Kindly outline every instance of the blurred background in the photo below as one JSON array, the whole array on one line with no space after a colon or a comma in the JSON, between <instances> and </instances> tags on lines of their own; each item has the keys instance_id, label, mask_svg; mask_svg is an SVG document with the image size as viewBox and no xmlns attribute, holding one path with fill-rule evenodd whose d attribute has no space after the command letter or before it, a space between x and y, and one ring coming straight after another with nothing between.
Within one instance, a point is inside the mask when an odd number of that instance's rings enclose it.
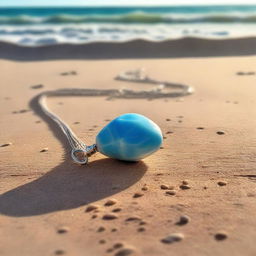
<instances>
[{"instance_id":1,"label":"blurred background","mask_svg":"<svg viewBox=\"0 0 256 256\"><path fill-rule=\"evenodd\" d=\"M158 41L188 37L223 39L227 38L242 37L256 36L256 8L255 1L200 1L202 2L169 0L161 1L127 1L129 0L117 1L110 0L102 1L84 1L80 0L72 1L58 1L40 0L34 1L2 0L0 3L0 41L9 42L21 45L33 46L66 43L78 44L90 42L109 41L124 41L136 39L144 39L154 41Z\"/></svg>"}]
</instances>

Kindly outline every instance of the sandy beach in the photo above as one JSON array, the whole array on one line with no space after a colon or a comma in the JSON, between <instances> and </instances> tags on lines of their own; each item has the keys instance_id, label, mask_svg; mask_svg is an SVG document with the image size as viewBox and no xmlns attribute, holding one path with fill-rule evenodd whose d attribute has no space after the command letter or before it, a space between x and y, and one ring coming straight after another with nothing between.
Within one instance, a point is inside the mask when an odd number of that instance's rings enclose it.
<instances>
[{"instance_id":1,"label":"sandy beach","mask_svg":"<svg viewBox=\"0 0 256 256\"><path fill-rule=\"evenodd\" d=\"M4 43L0 43L0 72L1 76L0 119L1 130L0 137L0 231L0 255L9 256L50 255L97 256L113 255L118 256L134 255L157 256L216 255L255 256L256 218L255 158L256 154L256 117L255 83L256 75L255 38L220 40L188 39L155 43L145 42L141 40L122 44L95 44L74 46L68 45L36 48L22 47ZM109 88L152 89L147 85L113 80L119 73L137 68L145 68L148 75L153 78L192 86L195 90L194 94L181 98L147 99L109 99L105 97L53 97L48 100L49 107L69 124L76 134L88 144L94 143L95 136L109 121L124 113L138 113L147 116L161 127L164 138L163 147L153 155L137 163L127 163L110 159L99 153L92 156L88 165L79 167L70 160L68 144L59 129L42 115L34 99L41 92L64 88L88 88L105 89ZM175 242L169 243L171 236L177 233Z\"/></svg>"}]
</instances>

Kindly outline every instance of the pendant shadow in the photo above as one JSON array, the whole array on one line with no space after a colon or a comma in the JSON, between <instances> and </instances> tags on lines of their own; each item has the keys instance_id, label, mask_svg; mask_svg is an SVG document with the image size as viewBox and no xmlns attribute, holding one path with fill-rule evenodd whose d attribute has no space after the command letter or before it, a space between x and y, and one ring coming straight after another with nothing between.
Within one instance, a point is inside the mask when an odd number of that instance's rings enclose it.
<instances>
[{"instance_id":1,"label":"pendant shadow","mask_svg":"<svg viewBox=\"0 0 256 256\"><path fill-rule=\"evenodd\" d=\"M85 166L80 166L75 164L68 160L54 168L43 176L36 180L11 190L1 195L0 196L0 214L18 217L31 216L49 213L56 211L72 209L107 197L117 193L131 186L141 179L147 170L147 166L142 161L134 163L128 162L123 162L107 158L91 162ZM69 152L65 149L69 148L67 141L60 129L51 119L47 117L41 109L38 103L39 95L30 100L30 108L47 123L54 136L60 141L64 149L64 158L70 159Z\"/></svg>"},{"instance_id":2,"label":"pendant shadow","mask_svg":"<svg viewBox=\"0 0 256 256\"><path fill-rule=\"evenodd\" d=\"M104 159L92 162L87 166L77 166L66 161L42 177L30 183L21 186L5 193L0 196L0 213L5 215L18 217L39 215L56 211L71 209L99 200L117 193L129 187L141 179L148 167L143 162L131 163L127 163L110 159Z\"/></svg>"}]
</instances>

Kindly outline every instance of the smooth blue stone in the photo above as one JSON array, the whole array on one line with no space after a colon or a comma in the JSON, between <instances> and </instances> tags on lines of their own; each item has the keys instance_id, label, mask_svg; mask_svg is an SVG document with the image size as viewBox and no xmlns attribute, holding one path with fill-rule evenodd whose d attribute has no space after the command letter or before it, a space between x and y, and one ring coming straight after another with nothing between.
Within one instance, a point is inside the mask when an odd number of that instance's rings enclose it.
<instances>
[{"instance_id":1,"label":"smooth blue stone","mask_svg":"<svg viewBox=\"0 0 256 256\"><path fill-rule=\"evenodd\" d=\"M162 133L158 125L153 122L153 121L142 115L133 113L129 113L120 116L113 120L106 126L100 131L96 138L96 142L98 151L107 156L113 158L121 160L130 161L137 161L144 158L148 156L159 149L163 141Z\"/></svg>"}]
</instances>

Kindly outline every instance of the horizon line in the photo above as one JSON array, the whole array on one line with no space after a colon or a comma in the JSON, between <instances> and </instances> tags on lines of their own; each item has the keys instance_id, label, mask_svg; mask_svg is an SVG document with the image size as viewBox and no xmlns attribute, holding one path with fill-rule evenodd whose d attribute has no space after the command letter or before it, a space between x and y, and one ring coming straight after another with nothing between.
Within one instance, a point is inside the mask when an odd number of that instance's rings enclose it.
<instances>
[{"instance_id":1,"label":"horizon line","mask_svg":"<svg viewBox=\"0 0 256 256\"><path fill-rule=\"evenodd\" d=\"M204 7L211 6L221 6L219 7L228 6L256 6L256 3L235 3L231 4L225 3L222 4L218 3L217 4L211 3L206 3L202 4L171 4L157 5L155 4L145 5L99 5L54 5L34 5L29 6L23 5L18 5L2 6L0 3L0 8L26 8L55 8L64 7L73 8L71 7L77 8L81 7L92 8L101 8L110 7L108 8L115 7L121 8L132 7L196 7L200 6Z\"/></svg>"}]
</instances>

